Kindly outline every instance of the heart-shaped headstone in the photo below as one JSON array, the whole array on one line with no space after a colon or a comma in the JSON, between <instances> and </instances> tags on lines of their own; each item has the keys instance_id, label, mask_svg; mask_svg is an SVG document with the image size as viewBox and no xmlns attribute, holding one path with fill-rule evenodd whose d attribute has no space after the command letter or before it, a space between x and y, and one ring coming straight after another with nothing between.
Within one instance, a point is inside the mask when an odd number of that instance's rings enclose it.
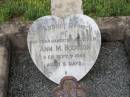
<instances>
[{"instance_id":1,"label":"heart-shaped headstone","mask_svg":"<svg viewBox=\"0 0 130 97\"><path fill-rule=\"evenodd\" d=\"M28 45L29 51L34 62L40 71L48 78L54 82L59 84L61 79L65 76L72 76L76 78L79 80L81 79L87 74L94 64L98 56L100 50L101 42L101 38L100 31L97 25L94 21L94 20L87 16L79 14L75 15L73 15L68 17L64 19L54 16L48 16L42 17L35 21L30 28L30 30L28 34Z\"/></svg>"}]
</instances>

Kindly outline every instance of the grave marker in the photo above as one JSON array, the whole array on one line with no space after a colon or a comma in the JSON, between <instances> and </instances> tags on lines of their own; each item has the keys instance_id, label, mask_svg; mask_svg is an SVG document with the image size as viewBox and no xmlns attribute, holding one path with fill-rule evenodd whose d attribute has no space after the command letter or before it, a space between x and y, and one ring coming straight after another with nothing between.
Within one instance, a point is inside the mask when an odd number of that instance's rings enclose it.
<instances>
[{"instance_id":1,"label":"grave marker","mask_svg":"<svg viewBox=\"0 0 130 97\"><path fill-rule=\"evenodd\" d=\"M53 95L55 97L86 97L85 92L83 88L79 86L77 81L81 80L90 70L93 66L98 56L100 50L101 42L101 38L100 31L97 25L93 19L89 17L82 14L83 13L81 8L82 4L82 0L52 0L52 16L45 16L38 19L34 22L30 28L28 35L28 45L29 51L33 60L35 64L42 73L48 78L52 81L61 85L56 89L54 90Z\"/></svg>"}]
</instances>

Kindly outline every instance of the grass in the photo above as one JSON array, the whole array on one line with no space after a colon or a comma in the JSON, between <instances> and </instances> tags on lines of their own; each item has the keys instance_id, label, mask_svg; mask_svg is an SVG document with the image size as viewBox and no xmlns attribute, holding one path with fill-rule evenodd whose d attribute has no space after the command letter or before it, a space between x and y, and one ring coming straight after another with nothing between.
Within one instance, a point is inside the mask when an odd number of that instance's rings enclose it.
<instances>
[{"instance_id":1,"label":"grass","mask_svg":"<svg viewBox=\"0 0 130 97\"><path fill-rule=\"evenodd\" d=\"M50 10L51 3L50 0L0 0L0 23L3 22L4 22L16 17L20 17L24 20L34 20L42 16L49 15L51 13ZM84 13L88 15L94 17L96 17L101 16L99 17L106 16L125 16L130 15L130 0L83 0L83 5Z\"/></svg>"},{"instance_id":2,"label":"grass","mask_svg":"<svg viewBox=\"0 0 130 97\"><path fill-rule=\"evenodd\" d=\"M26 20L34 20L38 18L39 17L50 14L50 0L4 0L1 5L0 8L0 22L2 22L10 20L11 18L20 17Z\"/></svg>"},{"instance_id":3,"label":"grass","mask_svg":"<svg viewBox=\"0 0 130 97\"><path fill-rule=\"evenodd\" d=\"M129 16L130 14L130 0L82 0L84 1L83 5L84 13L89 15L92 16L102 16L100 17L109 16Z\"/></svg>"}]
</instances>

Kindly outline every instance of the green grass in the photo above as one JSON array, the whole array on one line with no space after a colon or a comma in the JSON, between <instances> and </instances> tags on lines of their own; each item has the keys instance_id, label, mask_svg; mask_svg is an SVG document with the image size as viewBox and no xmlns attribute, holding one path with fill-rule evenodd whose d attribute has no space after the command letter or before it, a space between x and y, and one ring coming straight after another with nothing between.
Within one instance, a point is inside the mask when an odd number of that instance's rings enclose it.
<instances>
[{"instance_id":1,"label":"green grass","mask_svg":"<svg viewBox=\"0 0 130 97\"><path fill-rule=\"evenodd\" d=\"M107 16L126 16L130 15L130 0L82 0L84 1L83 5L84 13L89 15L92 16L102 16L100 17Z\"/></svg>"},{"instance_id":2,"label":"green grass","mask_svg":"<svg viewBox=\"0 0 130 97\"><path fill-rule=\"evenodd\" d=\"M51 3L50 0L0 0L0 1L4 1L0 3L0 23L3 22L4 22L16 17L20 17L24 20L34 20L42 16L49 15L51 13L50 10ZM94 17L96 17L101 16L99 17L106 16L125 16L130 15L130 0L83 0L83 5L84 13L88 15Z\"/></svg>"},{"instance_id":3,"label":"green grass","mask_svg":"<svg viewBox=\"0 0 130 97\"><path fill-rule=\"evenodd\" d=\"M50 0L6 0L1 4L0 9L0 22L2 22L10 20L11 18L20 17L23 19L28 20L34 20L38 18L39 17L50 14Z\"/></svg>"}]
</instances>

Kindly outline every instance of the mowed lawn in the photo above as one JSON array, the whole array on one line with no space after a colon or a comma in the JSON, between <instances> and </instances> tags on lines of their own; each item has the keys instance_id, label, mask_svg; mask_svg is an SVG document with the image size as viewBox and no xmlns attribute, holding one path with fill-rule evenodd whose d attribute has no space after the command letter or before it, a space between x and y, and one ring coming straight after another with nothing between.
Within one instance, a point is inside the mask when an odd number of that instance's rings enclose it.
<instances>
[{"instance_id":1,"label":"mowed lawn","mask_svg":"<svg viewBox=\"0 0 130 97\"><path fill-rule=\"evenodd\" d=\"M51 4L51 0L0 0L0 23L4 22L16 17L19 17L24 20L34 20L42 16L49 15L51 14L50 10ZM84 13L90 16L95 17L113 16L129 16L130 14L130 0L83 0L83 7ZM75 1L76 3L76 0Z\"/></svg>"}]
</instances>

